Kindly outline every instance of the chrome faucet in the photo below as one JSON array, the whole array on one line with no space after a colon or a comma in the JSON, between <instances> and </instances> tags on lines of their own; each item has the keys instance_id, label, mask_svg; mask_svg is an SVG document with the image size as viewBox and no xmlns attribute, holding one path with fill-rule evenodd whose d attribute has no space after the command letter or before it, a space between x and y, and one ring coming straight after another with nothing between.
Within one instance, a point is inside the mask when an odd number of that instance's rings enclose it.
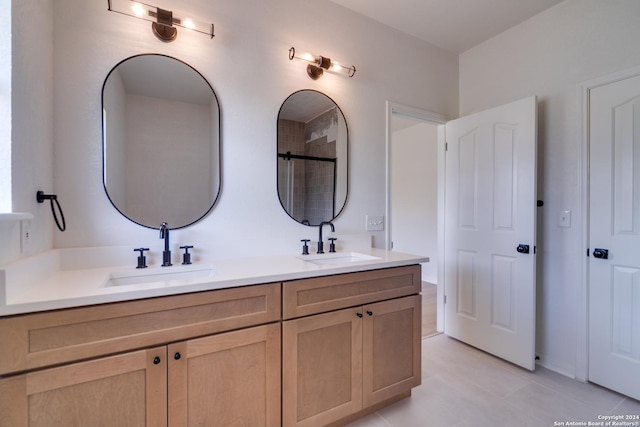
<instances>
[{"instance_id":1,"label":"chrome faucet","mask_svg":"<svg viewBox=\"0 0 640 427\"><path fill-rule=\"evenodd\" d=\"M171 256L169 234L170 231L167 223L163 222L160 227L160 239L164 239L163 263L162 264L163 267L170 266L172 265L171 260Z\"/></svg>"},{"instance_id":2,"label":"chrome faucet","mask_svg":"<svg viewBox=\"0 0 640 427\"><path fill-rule=\"evenodd\" d=\"M324 221L320 223L319 228L319 239L317 245L317 252L318 254L322 254L324 253L323 246L323 240L322 233L323 225L329 225L331 229L331 232L335 232L335 228L333 224L329 221Z\"/></svg>"}]
</instances>

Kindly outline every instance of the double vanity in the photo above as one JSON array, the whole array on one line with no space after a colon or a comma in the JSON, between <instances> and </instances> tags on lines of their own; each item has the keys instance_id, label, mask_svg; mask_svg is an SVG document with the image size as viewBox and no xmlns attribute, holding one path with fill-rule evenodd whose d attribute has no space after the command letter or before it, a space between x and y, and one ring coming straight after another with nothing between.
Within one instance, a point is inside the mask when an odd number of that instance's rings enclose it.
<instances>
[{"instance_id":1,"label":"double vanity","mask_svg":"<svg viewBox=\"0 0 640 427\"><path fill-rule=\"evenodd\" d=\"M310 255L304 238L304 255L279 255L192 262L185 245L184 265L172 265L168 228L186 228L210 214L220 194L221 171L220 106L212 87L200 73L182 61L164 55L144 54L125 59L115 66L105 79L102 95L103 177L106 194L116 210L138 225L159 230L164 241L163 264L146 266L145 248L139 248L138 266L133 262L131 248L56 248L0 268L0 424L11 426L315 426L342 425L409 395L420 382L421 288L420 264L428 258L369 248L360 250L337 249L332 236L327 253L323 253L322 225L330 225L344 209L348 196L348 128L342 111L330 97L313 90L300 90L288 96L277 116L277 142L272 159L277 162L277 195L285 213L297 223L319 228L318 253Z\"/></svg>"},{"instance_id":2,"label":"double vanity","mask_svg":"<svg viewBox=\"0 0 640 427\"><path fill-rule=\"evenodd\" d=\"M411 388L420 384L421 279L419 263L427 258L375 249L308 255L280 255L219 261L164 268L104 267L65 270L66 250L60 248L10 265L2 272L0 284L0 419L12 426L66 425L73 426L102 425L180 426L185 425L310 426L340 425L410 395Z\"/></svg>"}]
</instances>

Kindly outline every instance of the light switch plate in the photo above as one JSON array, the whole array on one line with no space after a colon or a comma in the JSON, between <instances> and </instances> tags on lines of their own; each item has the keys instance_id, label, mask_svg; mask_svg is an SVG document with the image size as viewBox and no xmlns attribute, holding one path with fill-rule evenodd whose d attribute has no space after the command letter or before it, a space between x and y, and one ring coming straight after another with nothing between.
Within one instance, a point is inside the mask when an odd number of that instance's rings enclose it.
<instances>
[{"instance_id":1,"label":"light switch plate","mask_svg":"<svg viewBox=\"0 0 640 427\"><path fill-rule=\"evenodd\" d=\"M384 231L384 216L379 216L367 215L366 218L366 228L365 226L366 231Z\"/></svg>"}]
</instances>

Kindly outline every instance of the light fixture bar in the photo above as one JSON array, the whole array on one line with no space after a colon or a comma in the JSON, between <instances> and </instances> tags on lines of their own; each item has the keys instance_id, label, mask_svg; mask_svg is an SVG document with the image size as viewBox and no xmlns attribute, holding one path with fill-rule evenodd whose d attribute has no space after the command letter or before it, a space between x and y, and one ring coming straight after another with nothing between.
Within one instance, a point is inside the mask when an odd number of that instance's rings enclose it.
<instances>
[{"instance_id":1,"label":"light fixture bar","mask_svg":"<svg viewBox=\"0 0 640 427\"><path fill-rule=\"evenodd\" d=\"M180 11L164 9L138 1L132 0L108 0L108 10L114 12L151 22L159 26L172 27L179 27L209 35L212 39L214 36L214 23L205 23L193 18L193 16ZM154 25L154 32L157 30Z\"/></svg>"},{"instance_id":2,"label":"light fixture bar","mask_svg":"<svg viewBox=\"0 0 640 427\"><path fill-rule=\"evenodd\" d=\"M315 80L321 77L324 70L336 74L340 74L345 76L352 77L355 75L356 70L355 66L345 66L335 61L332 61L330 58L319 55L315 55L305 52L297 52L295 48L291 47L289 50L289 60L298 59L307 62L307 72L310 78Z\"/></svg>"}]
</instances>

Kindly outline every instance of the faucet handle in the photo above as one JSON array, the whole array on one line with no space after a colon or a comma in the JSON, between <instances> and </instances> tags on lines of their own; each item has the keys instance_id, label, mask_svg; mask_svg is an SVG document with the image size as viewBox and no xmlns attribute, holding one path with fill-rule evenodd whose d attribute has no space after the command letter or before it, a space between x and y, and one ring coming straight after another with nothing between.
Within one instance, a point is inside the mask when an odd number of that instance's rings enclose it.
<instances>
[{"instance_id":1,"label":"faucet handle","mask_svg":"<svg viewBox=\"0 0 640 427\"><path fill-rule=\"evenodd\" d=\"M302 255L307 255L309 254L308 247L308 241L309 243L310 239L302 239L301 242L303 242Z\"/></svg>"},{"instance_id":2,"label":"faucet handle","mask_svg":"<svg viewBox=\"0 0 640 427\"><path fill-rule=\"evenodd\" d=\"M185 265L187 265L192 264L191 259L191 255L188 250L193 248L193 245L186 245L184 246L180 246L180 249L184 249L183 260L182 264Z\"/></svg>"},{"instance_id":3,"label":"faucet handle","mask_svg":"<svg viewBox=\"0 0 640 427\"><path fill-rule=\"evenodd\" d=\"M334 253L336 252L335 241L338 240L337 238L333 237L327 239L330 241L330 247L329 251L330 253Z\"/></svg>"},{"instance_id":4,"label":"faucet handle","mask_svg":"<svg viewBox=\"0 0 640 427\"><path fill-rule=\"evenodd\" d=\"M143 268L147 268L146 261L146 257L144 256L144 252L149 250L149 248L141 248L143 247L134 249L134 252L139 252L139 255L137 259L137 267L135 267L139 269Z\"/></svg>"}]
</instances>

